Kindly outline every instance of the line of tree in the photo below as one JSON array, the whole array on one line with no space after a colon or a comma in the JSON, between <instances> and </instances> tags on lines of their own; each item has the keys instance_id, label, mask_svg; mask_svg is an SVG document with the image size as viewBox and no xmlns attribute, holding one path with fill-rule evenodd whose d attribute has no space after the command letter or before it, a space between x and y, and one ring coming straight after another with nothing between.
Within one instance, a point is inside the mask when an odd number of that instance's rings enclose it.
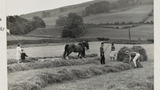
<instances>
[{"instance_id":1,"label":"line of tree","mask_svg":"<svg viewBox=\"0 0 160 90\"><path fill-rule=\"evenodd\" d=\"M43 11L42 14L42 18L50 17L51 15L52 14L48 11Z\"/></svg>"},{"instance_id":2,"label":"line of tree","mask_svg":"<svg viewBox=\"0 0 160 90\"><path fill-rule=\"evenodd\" d=\"M112 9L114 9L124 7L138 4L140 1L138 0L119 0L115 2L102 1L91 4L85 8L86 9L82 11L82 16L84 17L90 15L103 13L107 13L108 12Z\"/></svg>"},{"instance_id":3,"label":"line of tree","mask_svg":"<svg viewBox=\"0 0 160 90\"><path fill-rule=\"evenodd\" d=\"M42 19L37 16L34 16L32 19L32 21L30 21L21 17L16 15L17 16L7 16L7 29L9 29L11 34L17 35L21 35L26 34L31 31L37 28L42 28L46 27L46 25Z\"/></svg>"},{"instance_id":4,"label":"line of tree","mask_svg":"<svg viewBox=\"0 0 160 90\"><path fill-rule=\"evenodd\" d=\"M108 12L110 11L110 3L107 1L100 1L102 2L98 2L91 4L85 8L86 9L82 12L82 16L87 16L91 14L96 14Z\"/></svg>"},{"instance_id":5,"label":"line of tree","mask_svg":"<svg viewBox=\"0 0 160 90\"><path fill-rule=\"evenodd\" d=\"M62 32L62 35L60 36L65 37L74 38L78 37L82 32L83 34L84 29L85 29L83 21L83 18L79 15L78 15L75 13L69 13L68 16L60 16L59 19L56 20L56 25L59 26L63 26L64 28Z\"/></svg>"}]
</instances>

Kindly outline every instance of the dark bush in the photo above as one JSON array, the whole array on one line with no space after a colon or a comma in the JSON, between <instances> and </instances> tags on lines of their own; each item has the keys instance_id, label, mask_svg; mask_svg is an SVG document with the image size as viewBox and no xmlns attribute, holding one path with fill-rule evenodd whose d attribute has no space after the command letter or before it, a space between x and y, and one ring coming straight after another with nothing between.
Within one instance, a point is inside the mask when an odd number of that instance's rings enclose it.
<instances>
[{"instance_id":1,"label":"dark bush","mask_svg":"<svg viewBox=\"0 0 160 90\"><path fill-rule=\"evenodd\" d=\"M22 35L27 33L35 29L41 27L39 28L45 27L45 23L44 22L41 18L37 17L35 17L34 16L33 21L30 21L26 19L22 18L19 16L8 16L7 19L7 29L9 29L11 34L18 35Z\"/></svg>"},{"instance_id":2,"label":"dark bush","mask_svg":"<svg viewBox=\"0 0 160 90\"><path fill-rule=\"evenodd\" d=\"M96 38L100 41L106 41L111 40L109 38L99 37Z\"/></svg>"},{"instance_id":3,"label":"dark bush","mask_svg":"<svg viewBox=\"0 0 160 90\"><path fill-rule=\"evenodd\" d=\"M154 39L148 39L146 40L152 43L154 43Z\"/></svg>"},{"instance_id":4,"label":"dark bush","mask_svg":"<svg viewBox=\"0 0 160 90\"><path fill-rule=\"evenodd\" d=\"M33 25L37 28L42 28L46 27L46 25L44 21L39 17L38 16L34 16L32 20Z\"/></svg>"},{"instance_id":5,"label":"dark bush","mask_svg":"<svg viewBox=\"0 0 160 90\"><path fill-rule=\"evenodd\" d=\"M83 18L75 13L69 13L67 18L67 22L65 26L63 32L62 30L62 35L61 36L66 38L67 37L71 38L75 38L79 36L81 34L82 34L85 29L83 21Z\"/></svg>"},{"instance_id":6,"label":"dark bush","mask_svg":"<svg viewBox=\"0 0 160 90\"><path fill-rule=\"evenodd\" d=\"M96 14L108 12L110 11L110 3L107 1L100 1L102 2L97 2L93 4L92 4L85 8L85 12L89 15L90 14Z\"/></svg>"}]
</instances>

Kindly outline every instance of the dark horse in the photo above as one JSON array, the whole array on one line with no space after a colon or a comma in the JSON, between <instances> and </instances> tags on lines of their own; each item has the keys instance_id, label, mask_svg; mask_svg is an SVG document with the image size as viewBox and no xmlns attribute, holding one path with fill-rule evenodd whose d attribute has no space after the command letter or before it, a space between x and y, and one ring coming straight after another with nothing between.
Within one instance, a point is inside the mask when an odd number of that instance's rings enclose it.
<instances>
[{"instance_id":1,"label":"dark horse","mask_svg":"<svg viewBox=\"0 0 160 90\"><path fill-rule=\"evenodd\" d=\"M83 58L85 55L85 48L89 49L89 43L85 41L82 42L77 44L66 44L65 46L65 50L63 55L64 59L70 55L68 54L71 54L73 52L78 53L78 57Z\"/></svg>"}]
</instances>

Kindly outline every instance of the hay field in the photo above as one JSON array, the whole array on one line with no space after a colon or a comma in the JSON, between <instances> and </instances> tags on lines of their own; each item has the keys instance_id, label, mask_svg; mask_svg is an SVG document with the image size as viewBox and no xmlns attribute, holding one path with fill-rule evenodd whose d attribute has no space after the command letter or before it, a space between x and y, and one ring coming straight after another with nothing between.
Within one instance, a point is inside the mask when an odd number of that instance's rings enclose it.
<instances>
[{"instance_id":1,"label":"hay field","mask_svg":"<svg viewBox=\"0 0 160 90\"><path fill-rule=\"evenodd\" d=\"M30 36L39 36L50 37L48 36L55 38L61 37L61 34L63 27L56 27L52 25L49 25L45 28L39 28L32 31L25 35Z\"/></svg>"},{"instance_id":2,"label":"hay field","mask_svg":"<svg viewBox=\"0 0 160 90\"><path fill-rule=\"evenodd\" d=\"M105 54L106 54L106 65L102 66L103 65L100 65L99 61L95 61L98 63L92 63L92 60L90 63L86 64L69 66L51 67L48 68L30 69L22 71L15 71L8 74L9 82L9 90L15 90L13 89L20 90L29 90L33 89L34 90L39 90L44 87L44 90L52 90L56 88L56 90L77 90L78 87L78 90L106 90L106 88L113 90L118 90L116 89L122 90L126 90L129 88L133 88L130 90L152 90L147 86L149 85L153 85L152 80L153 82L153 44L143 44L142 46L145 48L149 57L149 61L147 62L143 62L144 68L134 69L129 70L125 71L119 71L117 72L116 68L120 66L124 66L122 70L129 69L128 65L125 65L120 62L110 61L108 56L110 51L109 47ZM41 47L43 53L40 54L38 51L35 53L40 56L42 57L46 56L41 56L42 55L46 53L50 54L50 56L54 56L57 51L60 52L57 54L62 55L64 45L60 45L56 46L45 46ZM90 50L85 53L90 54L95 52L99 55L99 50L100 42L90 42ZM132 47L132 45L118 44L115 45L117 52L122 46ZM27 47L29 48L25 48L25 50L31 50L27 52L32 58L31 52L37 50L36 49L32 47ZM94 70L91 72L89 71L88 74L84 74L81 72L86 72L86 70ZM58 50L55 51L50 49L55 48ZM105 48L106 48L108 44L105 44ZM71 56L77 55L75 54L71 54ZM71 76L74 74L73 78ZM57 47L61 48L63 49L58 49L59 48ZM54 52L55 53L50 53L50 52ZM38 50L40 50L40 46ZM10 48L8 51L11 50ZM121 70L120 67L119 70ZM65 77L62 76L65 75ZM92 72L94 71L95 73Z\"/></svg>"},{"instance_id":3,"label":"hay field","mask_svg":"<svg viewBox=\"0 0 160 90\"><path fill-rule=\"evenodd\" d=\"M59 90L154 90L153 87L153 78L154 80L153 71L153 62L149 62L147 63L142 63L144 67L144 68L128 70L126 71L115 73L109 73L99 76L97 76L93 78L82 80L78 80L80 81L58 84L51 85L41 90L54 90L52 89Z\"/></svg>"},{"instance_id":4,"label":"hay field","mask_svg":"<svg viewBox=\"0 0 160 90\"><path fill-rule=\"evenodd\" d=\"M127 39L129 38L128 33L128 29L118 29L102 28L88 28L88 29L85 35L81 37L84 38L89 38L89 37L93 38L100 37L104 37L114 39L118 39L116 38L121 39ZM153 29L153 25L140 25L142 26L135 27L130 29L131 35L131 39L135 40L135 39L137 40L139 38L143 40L143 39L145 40L151 38L153 38L153 31L154 33Z\"/></svg>"},{"instance_id":5,"label":"hay field","mask_svg":"<svg viewBox=\"0 0 160 90\"><path fill-rule=\"evenodd\" d=\"M65 44L58 44L52 45L54 44L48 44L50 45L41 46L37 46L37 45L33 47L25 47L23 48L26 53L29 57L48 57L61 56L63 54L64 50L64 48ZM89 42L90 48L87 52L86 50L86 53L91 54L91 53L95 53L99 55L99 51L100 43L102 42ZM16 52L15 48L11 48L13 49L7 49L7 58L10 59L15 59L15 52L16 54L15 50ZM124 46L130 47L134 45L119 44L115 44L116 50L117 51ZM151 44L146 44L142 45L139 46L143 46L146 50L146 48L150 50L154 49L153 48L153 45ZM107 59L109 59L108 57L110 50L110 45L106 51L106 55ZM71 56L73 56L77 55L76 53L72 53ZM106 43L104 46L104 48L106 48L108 44ZM148 51L147 51L147 53L153 53Z\"/></svg>"},{"instance_id":6,"label":"hay field","mask_svg":"<svg viewBox=\"0 0 160 90\"><path fill-rule=\"evenodd\" d=\"M51 38L57 39L61 37L61 32L63 28L64 27L56 27L52 25L50 25L45 28L40 28L33 31L29 33L24 36L18 36L8 35L7 38L8 41L15 40L38 40L42 39ZM128 29L117 29L98 27L91 27L91 28L89 27L84 35L81 37L79 38L91 38L104 37L112 39L117 39L118 36L118 39L128 39ZM132 28L130 29L131 31L131 39L135 40L140 39L145 40L153 38L154 33L153 29L153 25L147 24L149 25L145 24L147 25L141 25L137 27ZM119 26L118 25L116 26L121 27L123 26Z\"/></svg>"}]
</instances>

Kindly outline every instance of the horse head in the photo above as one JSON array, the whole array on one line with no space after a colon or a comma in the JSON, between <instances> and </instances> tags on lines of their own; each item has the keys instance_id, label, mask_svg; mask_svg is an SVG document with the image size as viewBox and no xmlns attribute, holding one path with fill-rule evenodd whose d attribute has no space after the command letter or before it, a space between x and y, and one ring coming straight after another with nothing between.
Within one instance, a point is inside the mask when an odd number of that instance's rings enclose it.
<instances>
[{"instance_id":1,"label":"horse head","mask_svg":"<svg viewBox=\"0 0 160 90\"><path fill-rule=\"evenodd\" d=\"M89 47L89 43L86 41L84 41L82 42L83 46L87 48L88 51Z\"/></svg>"}]
</instances>

